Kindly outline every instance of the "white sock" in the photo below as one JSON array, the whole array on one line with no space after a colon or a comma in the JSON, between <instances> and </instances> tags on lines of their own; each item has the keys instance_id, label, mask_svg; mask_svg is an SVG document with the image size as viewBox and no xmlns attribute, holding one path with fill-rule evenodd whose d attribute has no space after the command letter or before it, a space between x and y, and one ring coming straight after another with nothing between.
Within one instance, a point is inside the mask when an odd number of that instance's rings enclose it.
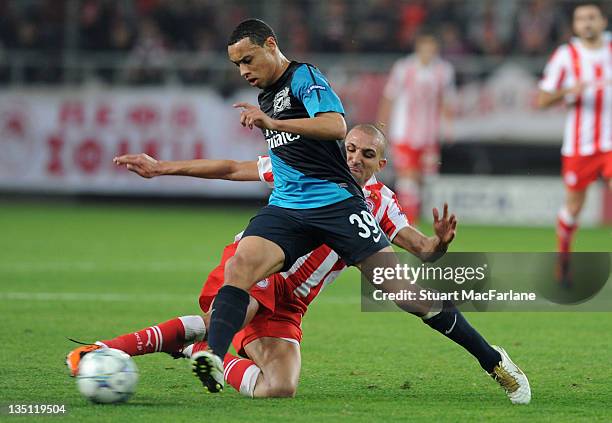
<instances>
[{"instance_id":1,"label":"white sock","mask_svg":"<svg viewBox=\"0 0 612 423\"><path fill-rule=\"evenodd\" d=\"M195 345L191 344L183 348L182 353L183 354L185 358L191 358L193 347Z\"/></svg>"},{"instance_id":2,"label":"white sock","mask_svg":"<svg viewBox=\"0 0 612 423\"><path fill-rule=\"evenodd\" d=\"M559 210L558 217L565 225L570 226L574 226L576 223L576 219L570 213L566 206L564 206Z\"/></svg>"},{"instance_id":3,"label":"white sock","mask_svg":"<svg viewBox=\"0 0 612 423\"><path fill-rule=\"evenodd\" d=\"M202 316L196 315L192 315L190 316L183 316L179 317L184 327L185 333L185 340L188 342L193 342L202 341L206 334L206 328Z\"/></svg>"},{"instance_id":4,"label":"white sock","mask_svg":"<svg viewBox=\"0 0 612 423\"><path fill-rule=\"evenodd\" d=\"M254 391L258 377L262 370L256 365L254 364L247 368L243 376L240 387L240 394L253 398L254 396Z\"/></svg>"}]
</instances>

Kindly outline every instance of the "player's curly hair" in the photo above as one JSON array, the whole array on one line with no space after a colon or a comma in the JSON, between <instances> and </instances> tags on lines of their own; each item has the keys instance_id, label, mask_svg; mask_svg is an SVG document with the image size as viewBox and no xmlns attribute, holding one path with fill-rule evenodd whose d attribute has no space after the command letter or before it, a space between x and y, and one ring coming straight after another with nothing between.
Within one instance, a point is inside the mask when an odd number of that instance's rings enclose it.
<instances>
[{"instance_id":1,"label":"player's curly hair","mask_svg":"<svg viewBox=\"0 0 612 423\"><path fill-rule=\"evenodd\" d=\"M238 24L231 34L228 42L228 46L232 45L245 38L249 38L251 42L262 47L269 37L272 37L277 40L276 36L272 28L262 20L256 19L249 19Z\"/></svg>"}]
</instances>

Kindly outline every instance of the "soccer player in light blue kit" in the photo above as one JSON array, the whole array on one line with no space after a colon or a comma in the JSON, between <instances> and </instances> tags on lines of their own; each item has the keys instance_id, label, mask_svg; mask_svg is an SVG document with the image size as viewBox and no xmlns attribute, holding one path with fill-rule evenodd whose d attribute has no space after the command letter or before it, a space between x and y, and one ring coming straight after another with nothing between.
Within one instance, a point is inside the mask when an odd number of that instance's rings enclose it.
<instances>
[{"instance_id":1,"label":"soccer player in light blue kit","mask_svg":"<svg viewBox=\"0 0 612 423\"><path fill-rule=\"evenodd\" d=\"M249 84L262 90L258 97L259 107L244 102L234 105L242 110L240 120L243 126L260 128L266 139L273 168L275 186L268 205L252 218L239 244L235 256L226 263L225 284L219 291L212 309L208 339L210 349L193 356L202 383L212 393L224 389L222 360L234 335L243 324L249 300L249 291L255 283L274 273L289 269L296 259L323 244L330 246L347 264L357 266L368 279L375 267L393 266L398 263L388 240L367 208L361 189L351 174L342 151L341 140L347 135L342 104L323 75L312 65L290 61L280 52L274 31L261 20L251 19L238 24L228 42L229 57ZM482 368L502 385L513 403L529 403L531 395L528 380L501 348L494 348L470 325L450 301L419 300L395 302L400 308L422 318L426 324L460 345L477 358ZM404 286L403 281L391 280L382 285L383 289L396 290ZM418 290L418 285L407 285L408 290Z\"/></svg>"}]
</instances>

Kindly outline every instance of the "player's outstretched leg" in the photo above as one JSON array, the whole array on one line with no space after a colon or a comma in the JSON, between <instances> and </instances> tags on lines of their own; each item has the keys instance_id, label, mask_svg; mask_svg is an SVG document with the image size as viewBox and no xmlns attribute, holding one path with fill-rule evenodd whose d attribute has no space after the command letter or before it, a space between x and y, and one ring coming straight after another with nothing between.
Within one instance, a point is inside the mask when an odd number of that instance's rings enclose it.
<instances>
[{"instance_id":1,"label":"player's outstretched leg","mask_svg":"<svg viewBox=\"0 0 612 423\"><path fill-rule=\"evenodd\" d=\"M202 316L194 315L175 318L146 328L136 332L125 334L109 340L98 341L94 344L81 346L70 352L66 358L66 363L72 376L76 375L81 358L86 354L102 347L114 348L123 351L131 356L147 354L158 352L163 352L176 356L186 343L203 340L206 334L206 328Z\"/></svg>"},{"instance_id":2,"label":"player's outstretched leg","mask_svg":"<svg viewBox=\"0 0 612 423\"><path fill-rule=\"evenodd\" d=\"M461 346L476 358L482 367L488 374L493 375L496 368L500 366L504 358L502 353L489 344L467 321L461 312L449 301L418 300L395 300L396 305L405 311L418 316L429 326ZM372 280L372 276L376 267L395 268L398 262L396 256L387 248L367 258L358 265L364 276ZM417 292L422 289L417 283L409 283L396 277L384 281L379 287L388 292L395 292L408 291ZM515 373L508 373L509 377L504 380L514 379L517 385L526 386L523 390L530 391L527 379L515 377ZM414 298L420 298L417 294Z\"/></svg>"}]
</instances>

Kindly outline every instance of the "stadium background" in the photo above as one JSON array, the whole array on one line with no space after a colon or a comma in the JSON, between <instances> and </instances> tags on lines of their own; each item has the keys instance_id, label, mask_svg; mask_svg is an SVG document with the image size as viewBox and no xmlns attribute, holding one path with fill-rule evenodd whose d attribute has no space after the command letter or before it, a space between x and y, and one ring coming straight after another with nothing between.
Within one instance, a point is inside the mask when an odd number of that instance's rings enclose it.
<instances>
[{"instance_id":1,"label":"stadium background","mask_svg":"<svg viewBox=\"0 0 612 423\"><path fill-rule=\"evenodd\" d=\"M534 407L525 410L510 409L496 386L485 379L474 365L462 353L400 314L360 314L356 273L350 272L327 290L305 319L304 365L298 400L246 403L234 393L204 400L185 363L170 362L165 356L137 360L143 379L131 407L91 408L79 396L62 368L61 358L72 346L64 337L88 340L108 337L198 309L194 298L205 275L216 263L222 246L241 230L269 191L259 184L237 184L173 177L145 180L111 165L112 156L126 152L148 152L161 159L216 158L251 159L265 151L261 134L243 129L231 105L236 99L254 101L257 93L247 87L225 55L228 31L244 17L260 16L277 29L281 49L289 58L312 62L322 69L346 104L349 124L373 121L384 81L393 61L410 51L415 34L423 27L439 33L443 55L456 67L458 88L456 121L443 147L441 176L428 185L426 206L447 200L461 223L454 251L555 251L554 217L563 196L558 160L564 111L561 107L543 112L534 109L537 78L554 46L569 38L571 2L546 0L313 1L121 0L0 0L0 300L4 323L0 329L6 359L0 370L1 402L68 402L74 420L139 418L188 420L203 413L222 422L229 419L304 420L329 417L370 421L373 409L387 420L412 418L430 420L521 419L608 420L610 321L606 314L481 314L469 316L487 336L509 347L534 381ZM583 220L588 228L577 233L577 251L610 251L612 202L599 184L592 187ZM430 360L431 350L416 347L424 344L440 353L440 362ZM382 178L392 186L393 174L387 171ZM612 2L603 2L606 11L612 11Z\"/></svg>"},{"instance_id":2,"label":"stadium background","mask_svg":"<svg viewBox=\"0 0 612 423\"><path fill-rule=\"evenodd\" d=\"M571 36L570 17L572 3L546 0L470 1L278 1L45 0L4 1L0 2L0 127L3 152L0 159L1 191L74 194L95 193L264 198L267 190L255 184L240 185L206 181L165 180L143 181L113 168L109 159L120 153L145 151L162 159L202 157L249 159L264 151L259 134L241 128L230 105L235 99L254 101L257 92L245 85L225 55L227 31L247 16L261 16L277 29L281 47L288 57L315 63L326 73L346 105L349 124L374 121L382 88L393 61L410 51L416 34L424 28L439 34L443 56L456 67L458 88L455 123L445 133L441 178L428 186L426 207L447 199L466 222L501 224L550 224L564 195L559 180L559 148L563 125L563 107L538 112L534 105L537 78L554 47ZM582 224L596 225L612 218L612 207L600 185L591 189ZM446 176L458 174L481 177L459 178ZM391 172L382 179L393 184Z\"/></svg>"}]
</instances>

